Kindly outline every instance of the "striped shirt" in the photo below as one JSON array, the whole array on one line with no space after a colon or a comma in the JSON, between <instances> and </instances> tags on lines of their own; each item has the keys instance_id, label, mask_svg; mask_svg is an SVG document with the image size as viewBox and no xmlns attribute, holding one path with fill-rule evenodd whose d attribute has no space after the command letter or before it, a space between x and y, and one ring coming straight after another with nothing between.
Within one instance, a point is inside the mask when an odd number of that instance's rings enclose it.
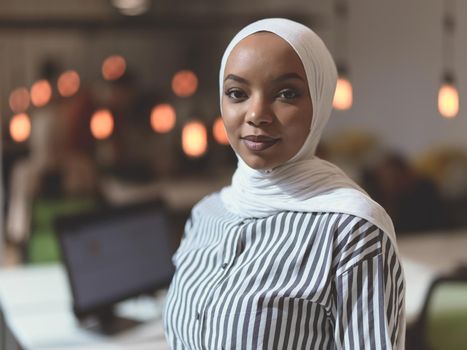
<instances>
[{"instance_id":1,"label":"striped shirt","mask_svg":"<svg viewBox=\"0 0 467 350\"><path fill-rule=\"evenodd\" d=\"M177 270L168 293L164 316L164 326L167 339L172 349L279 349L398 349L404 346L404 280L400 262L387 235L376 226L361 218L340 213L318 212L283 212L264 218L243 219L226 210L218 193L207 197L195 206L187 223L181 244L173 258Z\"/></svg>"}]
</instances>

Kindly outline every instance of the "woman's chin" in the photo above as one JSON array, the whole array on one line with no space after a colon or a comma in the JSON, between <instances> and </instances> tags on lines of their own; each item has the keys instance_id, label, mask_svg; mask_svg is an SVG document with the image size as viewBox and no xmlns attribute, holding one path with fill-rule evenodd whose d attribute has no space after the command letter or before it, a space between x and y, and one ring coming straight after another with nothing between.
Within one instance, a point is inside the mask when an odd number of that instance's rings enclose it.
<instances>
[{"instance_id":1,"label":"woman's chin","mask_svg":"<svg viewBox=\"0 0 467 350\"><path fill-rule=\"evenodd\" d=\"M242 160L251 168L255 170L269 170L274 168L280 165L281 163L277 161L277 159L273 160L264 158L265 157L253 156L248 156L246 157L242 157Z\"/></svg>"}]
</instances>

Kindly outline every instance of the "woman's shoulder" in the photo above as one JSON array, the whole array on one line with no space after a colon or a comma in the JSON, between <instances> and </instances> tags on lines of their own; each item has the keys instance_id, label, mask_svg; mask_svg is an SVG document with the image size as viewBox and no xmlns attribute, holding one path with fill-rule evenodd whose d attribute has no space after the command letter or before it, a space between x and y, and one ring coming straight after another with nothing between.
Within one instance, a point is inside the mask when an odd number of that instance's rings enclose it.
<instances>
[{"instance_id":1,"label":"woman's shoulder","mask_svg":"<svg viewBox=\"0 0 467 350\"><path fill-rule=\"evenodd\" d=\"M209 194L205 196L196 203L193 207L192 211L199 211L208 210L212 207L219 206L217 205L223 204L222 203L219 192L215 192Z\"/></svg>"},{"instance_id":2,"label":"woman's shoulder","mask_svg":"<svg viewBox=\"0 0 467 350\"><path fill-rule=\"evenodd\" d=\"M387 232L368 220L354 215L336 213L335 222L333 226L333 247L337 272L339 274L364 261L372 259L378 256L382 256L386 259L392 257L397 258L397 248Z\"/></svg>"},{"instance_id":3,"label":"woman's shoulder","mask_svg":"<svg viewBox=\"0 0 467 350\"><path fill-rule=\"evenodd\" d=\"M219 191L207 195L194 205L192 209L191 216L193 218L211 218L215 217L217 218L230 217L234 218L235 216L234 214L229 212L224 205Z\"/></svg>"}]
</instances>

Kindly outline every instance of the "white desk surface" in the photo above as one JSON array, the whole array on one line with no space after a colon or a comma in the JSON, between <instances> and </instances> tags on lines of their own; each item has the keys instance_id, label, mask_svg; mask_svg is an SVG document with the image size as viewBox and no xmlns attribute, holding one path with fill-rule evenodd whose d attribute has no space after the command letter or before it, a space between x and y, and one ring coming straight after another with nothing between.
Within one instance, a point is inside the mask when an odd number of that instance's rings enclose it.
<instances>
[{"instance_id":1,"label":"white desk surface","mask_svg":"<svg viewBox=\"0 0 467 350\"><path fill-rule=\"evenodd\" d=\"M145 298L123 303L118 310L120 314L135 317L148 322L130 331L111 337L101 335L80 327L72 314L71 305L71 297L64 269L61 265L44 265L40 266L13 268L0 270L0 300L8 325L25 350L89 350L93 349L112 350L141 350L146 349L159 350L169 349L164 337L161 316L163 304L163 294L156 303ZM461 263L467 264L467 231L424 234L398 237L398 242L407 283L406 312L408 323L412 323L420 313L426 294L431 283L438 275L448 272Z\"/></svg>"},{"instance_id":2,"label":"white desk surface","mask_svg":"<svg viewBox=\"0 0 467 350\"><path fill-rule=\"evenodd\" d=\"M140 350L147 349L163 350L170 349L164 338L161 315L163 306L163 295L157 300L146 298L139 298L120 304L117 310L118 315L132 317L146 322L130 330L114 336L106 336L81 327L73 315L71 307L71 297L66 278L66 273L61 265L49 265L4 269L0 271L0 300L8 327L25 350L63 350L67 349L80 350L96 349L111 350Z\"/></svg>"},{"instance_id":3,"label":"white desk surface","mask_svg":"<svg viewBox=\"0 0 467 350\"><path fill-rule=\"evenodd\" d=\"M399 236L397 240L406 278L406 314L408 324L412 323L420 313L427 293L432 281L439 276L448 273L456 268L461 264L467 265L467 230L456 231L436 232L423 234L403 235ZM452 308L456 308L456 304L452 304Z\"/></svg>"},{"instance_id":4,"label":"white desk surface","mask_svg":"<svg viewBox=\"0 0 467 350\"><path fill-rule=\"evenodd\" d=\"M182 210L189 210L202 198L208 194L212 193L219 190L231 182L233 170L221 173L208 179L191 178L183 179L166 179L147 184L138 185L126 183L110 177L101 180L100 186L103 194L109 202L116 205L132 203L157 197L164 199L171 209Z\"/></svg>"}]
</instances>

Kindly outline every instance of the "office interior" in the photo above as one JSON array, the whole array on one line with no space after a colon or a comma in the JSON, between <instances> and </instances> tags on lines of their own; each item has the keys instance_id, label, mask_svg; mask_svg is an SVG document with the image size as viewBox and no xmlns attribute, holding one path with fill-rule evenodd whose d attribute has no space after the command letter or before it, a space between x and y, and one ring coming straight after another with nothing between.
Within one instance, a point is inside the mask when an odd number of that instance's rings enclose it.
<instances>
[{"instance_id":1,"label":"office interior","mask_svg":"<svg viewBox=\"0 0 467 350\"><path fill-rule=\"evenodd\" d=\"M388 211L394 221L407 281L407 349L467 349L467 98L467 16L467 3L460 0L423 0L380 2L368 0L213 1L159 0L1 0L0 5L0 62L1 170L0 301L0 350L18 347L25 349L121 349L166 348L160 317L164 288L151 295L157 302L151 315L144 314L146 342L133 342L118 336L89 336L82 331L71 310L71 298L56 224L61 218L106 212L115 208L137 208L145 203L162 202L169 227L171 248L175 250L192 207L198 200L230 183L237 159L226 139L219 108L218 72L222 53L231 37L244 25L264 17L285 17L307 24L320 35L334 57L340 73L332 114L318 149L318 155L338 165ZM12 296L40 294L49 280L63 288L44 291L50 299L34 315L36 322L46 324L39 330L30 316L26 321L18 307L10 307ZM54 292L67 320L70 341L46 336L47 321L54 325Z\"/></svg>"}]
</instances>

